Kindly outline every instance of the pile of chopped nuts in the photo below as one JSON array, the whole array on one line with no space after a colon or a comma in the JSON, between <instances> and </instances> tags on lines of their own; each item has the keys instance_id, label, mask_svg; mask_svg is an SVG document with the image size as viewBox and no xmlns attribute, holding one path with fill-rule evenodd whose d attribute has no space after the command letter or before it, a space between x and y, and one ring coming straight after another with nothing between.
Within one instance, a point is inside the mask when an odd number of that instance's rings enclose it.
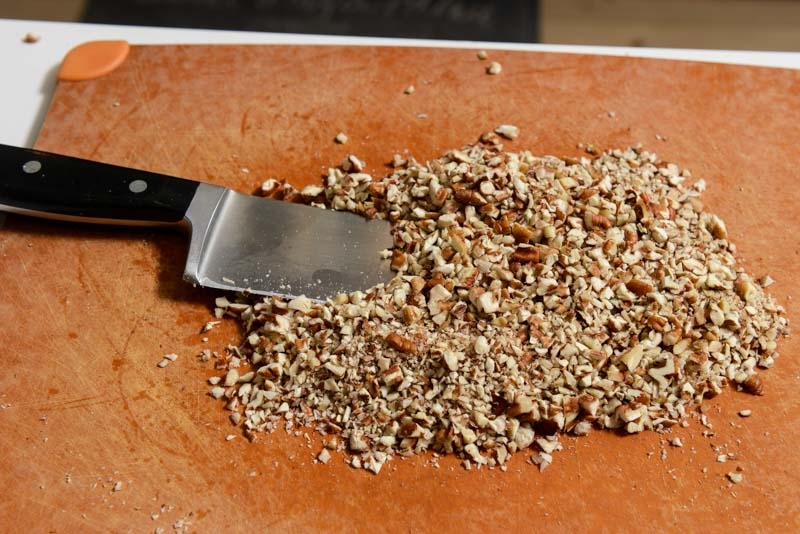
<instances>
[{"instance_id":1,"label":"pile of chopped nuts","mask_svg":"<svg viewBox=\"0 0 800 534\"><path fill-rule=\"evenodd\" d=\"M784 310L737 264L724 222L701 206L702 179L686 185L690 174L637 146L574 159L504 151L501 136L516 137L516 127L504 125L501 132L485 133L479 141L424 164L395 155L392 174L376 180L355 155L328 172L325 184L298 191L275 180L264 186L267 195L392 221L395 248L383 252L396 274L389 284L335 297L322 306L304 298L218 299L218 314L238 317L246 328L246 343L229 349L222 364L227 374L213 378L213 397L224 399L235 423L252 439L257 432L311 427L326 435L324 447L345 452L351 465L377 473L392 455L410 456L427 451L461 456L466 466L502 466L515 452L530 451L529 460L542 469L551 463L561 432L585 436L592 429L621 429L628 433L669 428L687 415L688 408L732 385L756 395L764 392L756 369L773 366L777 340L788 328Z\"/></svg>"}]
</instances>

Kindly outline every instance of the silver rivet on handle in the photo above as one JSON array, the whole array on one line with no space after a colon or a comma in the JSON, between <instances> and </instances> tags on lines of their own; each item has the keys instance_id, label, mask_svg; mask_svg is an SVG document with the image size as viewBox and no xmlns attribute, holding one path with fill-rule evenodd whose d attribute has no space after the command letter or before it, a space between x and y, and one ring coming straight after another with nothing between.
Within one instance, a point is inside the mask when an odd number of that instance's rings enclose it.
<instances>
[{"instance_id":1,"label":"silver rivet on handle","mask_svg":"<svg viewBox=\"0 0 800 534\"><path fill-rule=\"evenodd\" d=\"M41 162L35 160L31 160L23 164L22 168L25 173L29 174L33 174L38 172L41 170L42 166Z\"/></svg>"},{"instance_id":2,"label":"silver rivet on handle","mask_svg":"<svg viewBox=\"0 0 800 534\"><path fill-rule=\"evenodd\" d=\"M140 193L146 190L148 186L147 182L143 180L138 179L133 181L129 185L129 190L134 193Z\"/></svg>"}]
</instances>

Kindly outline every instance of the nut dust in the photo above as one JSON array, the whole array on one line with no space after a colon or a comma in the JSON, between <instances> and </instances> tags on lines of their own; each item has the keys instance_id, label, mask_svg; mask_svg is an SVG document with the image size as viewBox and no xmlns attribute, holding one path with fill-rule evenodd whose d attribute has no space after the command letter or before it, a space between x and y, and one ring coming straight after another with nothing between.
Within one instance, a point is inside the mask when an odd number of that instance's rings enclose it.
<instances>
[{"instance_id":1,"label":"nut dust","mask_svg":"<svg viewBox=\"0 0 800 534\"><path fill-rule=\"evenodd\" d=\"M457 455L468 469L501 466L518 453L542 470L552 463L562 434L583 435L602 428L631 433L668 428L684 421L689 409L729 387L760 395L765 390L758 371L773 366L779 339L788 330L785 312L738 263L723 220L703 208L700 198L706 182L638 146L602 152L593 148L583 158L563 158L504 150L503 139L517 137L517 128L505 124L476 141L425 163L395 155L392 172L381 179L366 173L360 160L350 154L341 167L329 169L323 186L301 193L284 182L269 181L263 194L392 221L394 249L382 252L397 275L388 283L362 292L336 295L322 306L302 297L289 301L274 297L218 299L218 315L237 318L245 328L244 343L227 349L209 394L240 415L232 419L251 440L257 433L311 427L325 436L319 463L328 463L328 449L346 454L348 465L378 473L390 458L426 453Z\"/></svg>"}]
</instances>

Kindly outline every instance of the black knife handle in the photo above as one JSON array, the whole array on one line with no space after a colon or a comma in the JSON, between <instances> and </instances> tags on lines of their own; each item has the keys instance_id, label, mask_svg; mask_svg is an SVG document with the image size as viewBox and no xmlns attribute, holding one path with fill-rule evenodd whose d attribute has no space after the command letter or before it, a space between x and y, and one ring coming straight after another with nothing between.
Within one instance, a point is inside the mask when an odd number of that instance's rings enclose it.
<instances>
[{"instance_id":1,"label":"black knife handle","mask_svg":"<svg viewBox=\"0 0 800 534\"><path fill-rule=\"evenodd\" d=\"M9 146L0 144L0 210L22 213L42 217L110 224L169 224L181 222L199 184L190 180L36 150Z\"/></svg>"}]
</instances>

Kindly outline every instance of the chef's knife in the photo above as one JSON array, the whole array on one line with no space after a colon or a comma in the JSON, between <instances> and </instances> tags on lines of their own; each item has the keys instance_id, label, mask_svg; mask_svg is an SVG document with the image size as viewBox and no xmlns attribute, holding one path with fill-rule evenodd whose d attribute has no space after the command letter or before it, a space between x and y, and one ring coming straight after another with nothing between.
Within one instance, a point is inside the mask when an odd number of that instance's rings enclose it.
<instances>
[{"instance_id":1,"label":"chef's knife","mask_svg":"<svg viewBox=\"0 0 800 534\"><path fill-rule=\"evenodd\" d=\"M240 194L226 188L200 182L36 150L0 145L0 210L59 220L124 225L161 225L187 228L191 236L184 279L200 286L229 290L290 297L302 295L320 301L342 292L367 289L392 278L388 262L381 259L380 251L392 247L389 222L379 220L368 220L357 215Z\"/></svg>"}]
</instances>

